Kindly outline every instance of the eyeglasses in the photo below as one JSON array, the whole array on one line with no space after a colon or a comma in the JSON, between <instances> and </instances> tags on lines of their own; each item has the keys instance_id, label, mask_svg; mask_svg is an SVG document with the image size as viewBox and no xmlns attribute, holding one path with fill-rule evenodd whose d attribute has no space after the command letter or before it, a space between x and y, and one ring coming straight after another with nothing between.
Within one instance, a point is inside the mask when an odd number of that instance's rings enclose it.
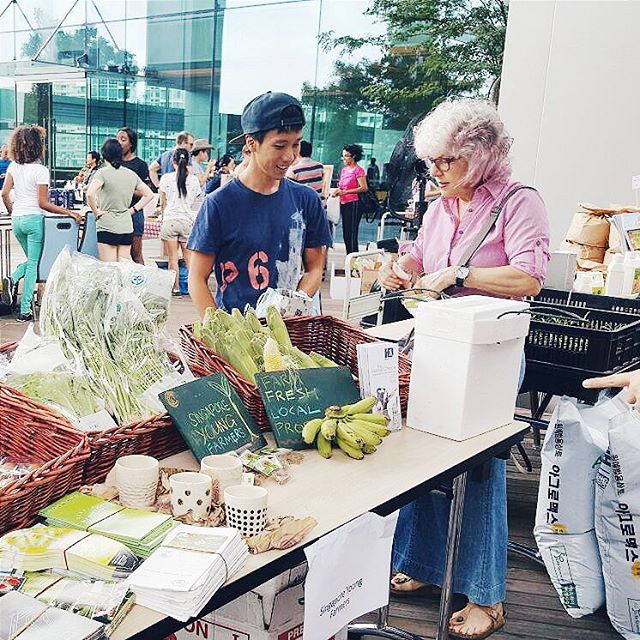
<instances>
[{"instance_id":1,"label":"eyeglasses","mask_svg":"<svg viewBox=\"0 0 640 640\"><path fill-rule=\"evenodd\" d=\"M459 159L459 157L440 157L436 158L426 157L426 163L429 168L433 167L435 165L438 170L442 172L448 171L453 163Z\"/></svg>"}]
</instances>

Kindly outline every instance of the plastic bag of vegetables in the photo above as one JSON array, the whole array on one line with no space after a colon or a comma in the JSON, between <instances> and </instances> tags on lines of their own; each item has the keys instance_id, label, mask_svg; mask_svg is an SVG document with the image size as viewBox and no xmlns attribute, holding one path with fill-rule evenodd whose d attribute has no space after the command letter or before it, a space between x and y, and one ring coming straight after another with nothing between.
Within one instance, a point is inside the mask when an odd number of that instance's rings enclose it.
<instances>
[{"instance_id":1,"label":"plastic bag of vegetables","mask_svg":"<svg viewBox=\"0 0 640 640\"><path fill-rule=\"evenodd\" d=\"M60 253L50 272L41 309L40 326L41 334L57 336L66 356L78 362L87 374L95 393L105 400L107 409L120 425L158 413L157 405L145 399L145 391L163 380L165 388L179 383L180 379L162 346L161 331L158 324L129 286L124 283L123 270L118 264L101 262L80 254L70 255L66 249Z\"/></svg>"}]
</instances>

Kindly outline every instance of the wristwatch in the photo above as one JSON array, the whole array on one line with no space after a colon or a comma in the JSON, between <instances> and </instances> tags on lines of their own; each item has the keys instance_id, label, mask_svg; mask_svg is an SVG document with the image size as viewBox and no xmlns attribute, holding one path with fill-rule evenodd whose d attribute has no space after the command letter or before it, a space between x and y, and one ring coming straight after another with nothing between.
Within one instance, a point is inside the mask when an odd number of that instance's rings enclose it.
<instances>
[{"instance_id":1,"label":"wristwatch","mask_svg":"<svg viewBox=\"0 0 640 640\"><path fill-rule=\"evenodd\" d=\"M464 287L464 283L469 274L469 268L465 266L458 266L455 270L455 278L456 276L455 285L458 287Z\"/></svg>"}]
</instances>

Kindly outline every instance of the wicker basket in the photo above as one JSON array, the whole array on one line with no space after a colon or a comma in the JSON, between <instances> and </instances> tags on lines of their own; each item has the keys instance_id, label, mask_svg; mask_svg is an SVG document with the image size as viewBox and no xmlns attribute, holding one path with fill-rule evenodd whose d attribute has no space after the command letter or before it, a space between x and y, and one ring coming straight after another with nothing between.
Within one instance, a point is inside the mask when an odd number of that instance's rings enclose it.
<instances>
[{"instance_id":1,"label":"wicker basket","mask_svg":"<svg viewBox=\"0 0 640 640\"><path fill-rule=\"evenodd\" d=\"M340 319L330 316L314 316L312 317L286 318L285 321L292 343L304 352L315 351L343 366L347 366L354 376L358 375L357 355L356 348L358 344L377 342L379 340ZM179 331L182 346L190 365L198 367L198 372L203 371L210 374L220 371L227 376L261 429L269 430L270 426L262 400L257 386L245 379L223 359L193 335L192 325L184 325ZM402 412L405 415L408 400L411 363L406 357L401 355L399 359L399 389Z\"/></svg>"},{"instance_id":2,"label":"wicker basket","mask_svg":"<svg viewBox=\"0 0 640 640\"><path fill-rule=\"evenodd\" d=\"M75 429L67 420L8 386L0 383L0 453L17 461L23 459L41 462L42 466L23 477L3 487L0 491L0 534L13 529L26 527L37 521L38 511L57 499L81 486L84 466L91 453L86 435ZM1 347L0 351L9 351Z\"/></svg>"},{"instance_id":3,"label":"wicker basket","mask_svg":"<svg viewBox=\"0 0 640 640\"><path fill-rule=\"evenodd\" d=\"M188 448L179 432L175 427L170 417L165 412L147 419L101 431L86 432L90 448L90 456L85 463L82 484L92 484L103 481L119 457L131 454L150 455L160 459L176 454ZM10 355L15 348L15 344L0 346L0 352Z\"/></svg>"}]
</instances>

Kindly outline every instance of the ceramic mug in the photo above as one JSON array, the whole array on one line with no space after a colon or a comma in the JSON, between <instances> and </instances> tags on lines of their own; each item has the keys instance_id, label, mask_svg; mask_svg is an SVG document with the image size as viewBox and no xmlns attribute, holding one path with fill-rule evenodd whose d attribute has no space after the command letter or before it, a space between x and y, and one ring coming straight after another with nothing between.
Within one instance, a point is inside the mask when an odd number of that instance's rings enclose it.
<instances>
[{"instance_id":1,"label":"ceramic mug","mask_svg":"<svg viewBox=\"0 0 640 640\"><path fill-rule=\"evenodd\" d=\"M264 530L267 520L267 490L263 487L245 484L233 486L226 488L224 494L227 526L234 527L244 536L253 536Z\"/></svg>"},{"instance_id":2,"label":"ceramic mug","mask_svg":"<svg viewBox=\"0 0 640 640\"><path fill-rule=\"evenodd\" d=\"M217 480L218 493L215 496L215 489L213 498L214 502L220 503L224 502L224 492L227 487L241 484L242 480L243 467L242 462L237 456L230 454L222 454L220 455L210 455L203 458L201 462L201 472L210 476L214 482Z\"/></svg>"},{"instance_id":3,"label":"ceramic mug","mask_svg":"<svg viewBox=\"0 0 640 640\"><path fill-rule=\"evenodd\" d=\"M145 507L152 506L156 499L156 493L159 477L159 461L151 456L141 455L127 455L117 459L115 465L115 481L119 494L119 500L122 505L130 507Z\"/></svg>"},{"instance_id":4,"label":"ceramic mug","mask_svg":"<svg viewBox=\"0 0 640 640\"><path fill-rule=\"evenodd\" d=\"M172 514L180 517L191 511L194 517L199 520L205 520L209 515L211 506L212 481L210 476L196 472L178 472L169 477Z\"/></svg>"}]
</instances>

